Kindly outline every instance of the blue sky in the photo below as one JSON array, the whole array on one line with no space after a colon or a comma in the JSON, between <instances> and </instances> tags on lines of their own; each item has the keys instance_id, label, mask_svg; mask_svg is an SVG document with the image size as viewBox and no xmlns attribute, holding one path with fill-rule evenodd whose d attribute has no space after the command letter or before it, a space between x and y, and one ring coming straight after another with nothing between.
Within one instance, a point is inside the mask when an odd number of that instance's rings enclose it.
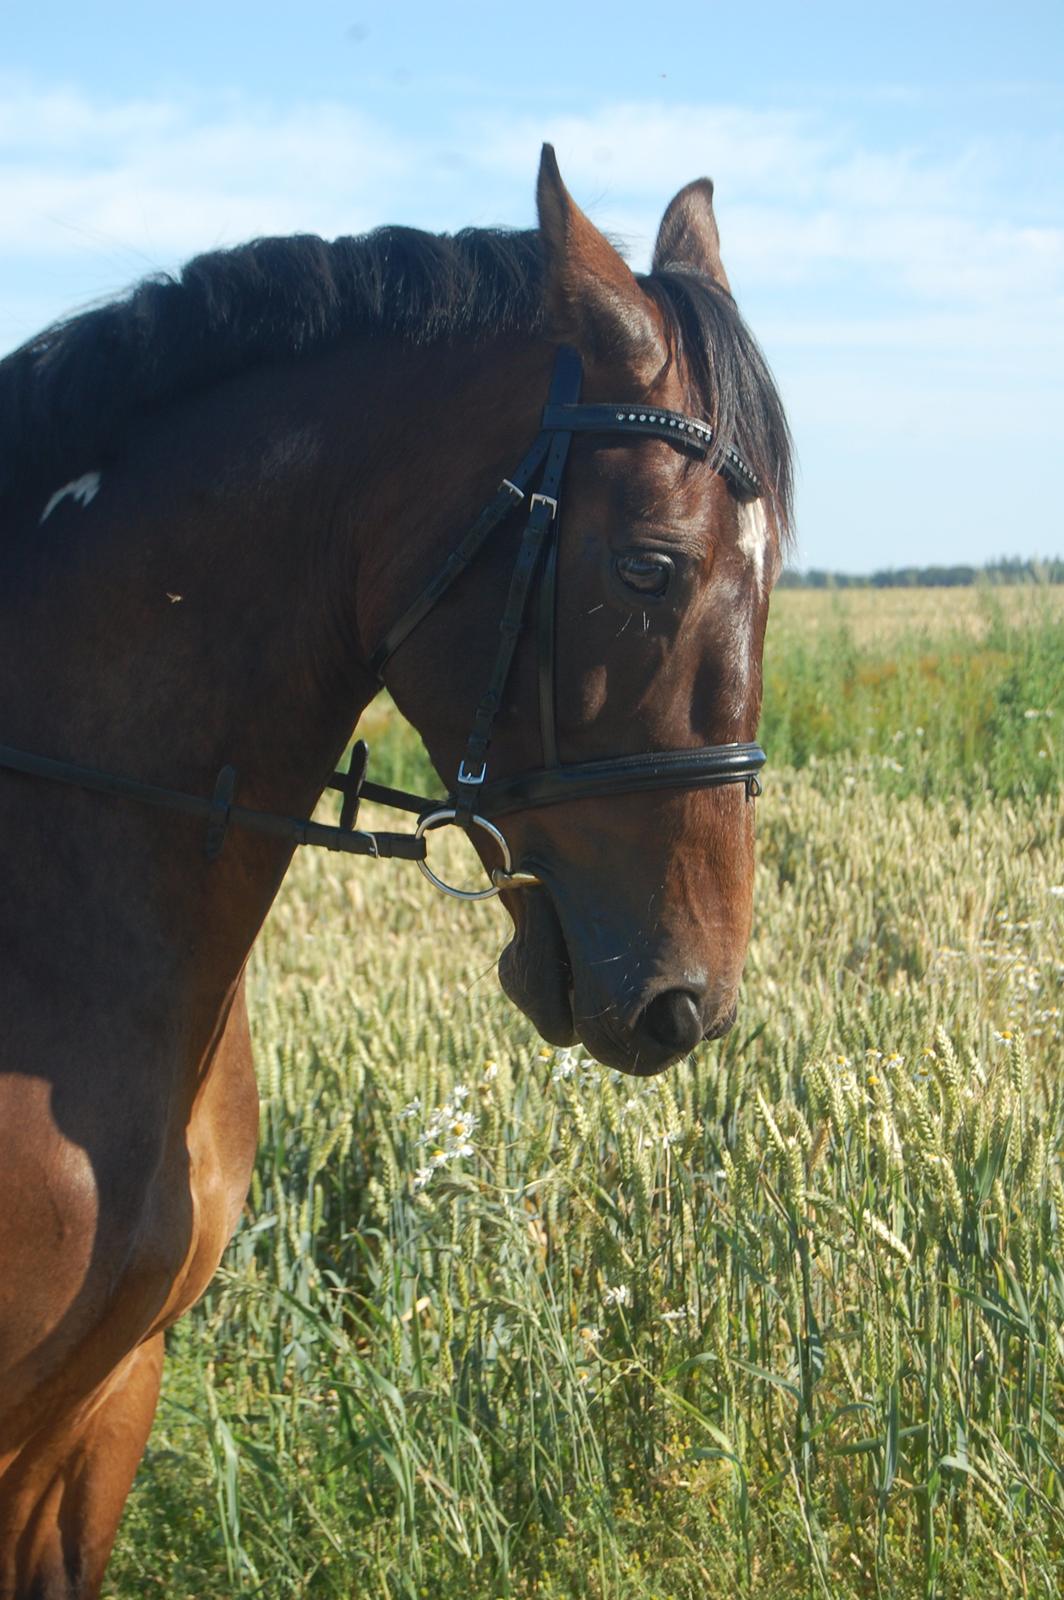
<instances>
[{"instance_id":1,"label":"blue sky","mask_svg":"<svg viewBox=\"0 0 1064 1600\"><path fill-rule=\"evenodd\" d=\"M737 296L780 378L799 450L799 563L856 572L894 565L1064 552L1056 479L1064 449L1064 4L896 3L889 7L801 3L529 3L288 4L187 0L173 8L5 0L0 64L0 352L58 316L202 250L270 232L352 233L389 220L448 230L469 223L531 224L539 143L552 140L571 191L598 224L627 241L633 264L644 266L662 209L678 186L702 173L714 176L725 261Z\"/></svg>"}]
</instances>

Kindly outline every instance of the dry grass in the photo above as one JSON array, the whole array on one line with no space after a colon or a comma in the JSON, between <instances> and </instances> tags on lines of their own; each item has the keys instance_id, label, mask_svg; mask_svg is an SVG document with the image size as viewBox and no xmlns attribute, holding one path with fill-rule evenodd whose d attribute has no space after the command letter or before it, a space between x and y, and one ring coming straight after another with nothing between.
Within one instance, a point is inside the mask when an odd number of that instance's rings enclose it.
<instances>
[{"instance_id":1,"label":"dry grass","mask_svg":"<svg viewBox=\"0 0 1064 1600\"><path fill-rule=\"evenodd\" d=\"M787 641L800 639L812 641L845 628L862 648L880 648L906 637L940 638L945 633L955 633L979 643L985 640L999 614L1009 626L1026 626L1045 617L1064 621L1064 585L1006 586L989 589L980 587L811 590L779 590L772 600L772 632Z\"/></svg>"}]
</instances>

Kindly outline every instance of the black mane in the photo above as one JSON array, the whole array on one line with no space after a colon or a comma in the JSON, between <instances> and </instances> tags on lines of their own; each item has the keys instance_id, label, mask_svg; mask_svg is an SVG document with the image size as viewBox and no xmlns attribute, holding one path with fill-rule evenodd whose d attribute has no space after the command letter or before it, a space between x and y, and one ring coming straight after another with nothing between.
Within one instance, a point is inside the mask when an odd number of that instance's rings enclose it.
<instances>
[{"instance_id":1,"label":"black mane","mask_svg":"<svg viewBox=\"0 0 1064 1600\"><path fill-rule=\"evenodd\" d=\"M391 337L418 344L468 337L540 330L542 256L539 232L468 228L452 236L388 226L361 237L327 242L313 235L268 239L195 257L179 274L146 278L125 297L52 325L0 362L0 503L46 476L75 477L115 449L128 420L260 364L298 358L323 346L356 337ZM671 338L693 379L702 413L738 449L768 487L778 523L786 529L790 506L790 443L779 397L760 351L729 297L706 278L670 269L640 280L664 312Z\"/></svg>"}]
</instances>

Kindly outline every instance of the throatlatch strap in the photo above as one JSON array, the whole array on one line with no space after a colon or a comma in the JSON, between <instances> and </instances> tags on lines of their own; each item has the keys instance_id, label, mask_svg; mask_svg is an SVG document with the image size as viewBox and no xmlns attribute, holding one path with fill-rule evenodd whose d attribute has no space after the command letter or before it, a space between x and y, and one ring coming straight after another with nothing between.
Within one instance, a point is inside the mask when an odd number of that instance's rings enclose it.
<instances>
[{"instance_id":1,"label":"throatlatch strap","mask_svg":"<svg viewBox=\"0 0 1064 1600\"><path fill-rule=\"evenodd\" d=\"M474 559L492 532L524 498L528 485L549 450L551 436L541 432L511 478L504 479L492 499L480 513L464 538L429 582L389 631L370 658L369 667L379 679L388 660L431 610L436 603Z\"/></svg>"},{"instance_id":2,"label":"throatlatch strap","mask_svg":"<svg viewBox=\"0 0 1064 1600\"><path fill-rule=\"evenodd\" d=\"M540 490L531 496L529 516L512 573L506 604L499 626L501 640L488 686L477 707L464 758L459 767L453 796L457 822L464 827L472 817L478 792L486 777L487 756L495 721L509 676L521 631L532 583L545 540L552 536L557 505L557 496L570 441L570 435L557 434L552 438Z\"/></svg>"}]
</instances>

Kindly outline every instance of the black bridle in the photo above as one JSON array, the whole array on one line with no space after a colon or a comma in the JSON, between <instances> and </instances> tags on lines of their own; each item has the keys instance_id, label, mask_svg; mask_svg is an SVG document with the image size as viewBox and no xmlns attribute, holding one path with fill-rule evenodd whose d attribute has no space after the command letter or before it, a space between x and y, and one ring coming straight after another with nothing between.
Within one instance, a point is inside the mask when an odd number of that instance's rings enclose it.
<instances>
[{"instance_id":1,"label":"black bridle","mask_svg":"<svg viewBox=\"0 0 1064 1600\"><path fill-rule=\"evenodd\" d=\"M452 554L387 633L368 663L382 684L385 665L518 505L528 504L528 513L499 627L500 641L489 682L480 700L451 794L441 802L366 781L367 748L362 740L355 744L347 773L335 773L326 787L343 793L339 827L235 805L236 770L223 766L210 799L0 745L0 768L169 809L200 818L207 824L206 854L216 859L230 824L291 841L359 855L413 859L436 886L460 899L482 899L539 881L530 873L514 872L508 844L493 820L519 810L571 800L669 788L702 788L742 782L750 799L761 793L758 775L767 757L757 742L731 743L563 764L559 758L555 706L555 629L561 487L574 433L653 436L706 459L713 445L712 427L682 414L643 405L578 403L583 369L577 351L564 346L558 350L539 435L510 478L505 479ZM536 639L540 736L543 766L514 776L488 781L488 756L494 727L538 575ZM490 888L465 892L441 881L427 865L426 831L449 822L486 831L498 844L505 864L492 872ZM418 814L414 834L360 831L354 827L361 798ZM717 468L742 499L761 495L759 479L732 446L726 446Z\"/></svg>"}]
</instances>

